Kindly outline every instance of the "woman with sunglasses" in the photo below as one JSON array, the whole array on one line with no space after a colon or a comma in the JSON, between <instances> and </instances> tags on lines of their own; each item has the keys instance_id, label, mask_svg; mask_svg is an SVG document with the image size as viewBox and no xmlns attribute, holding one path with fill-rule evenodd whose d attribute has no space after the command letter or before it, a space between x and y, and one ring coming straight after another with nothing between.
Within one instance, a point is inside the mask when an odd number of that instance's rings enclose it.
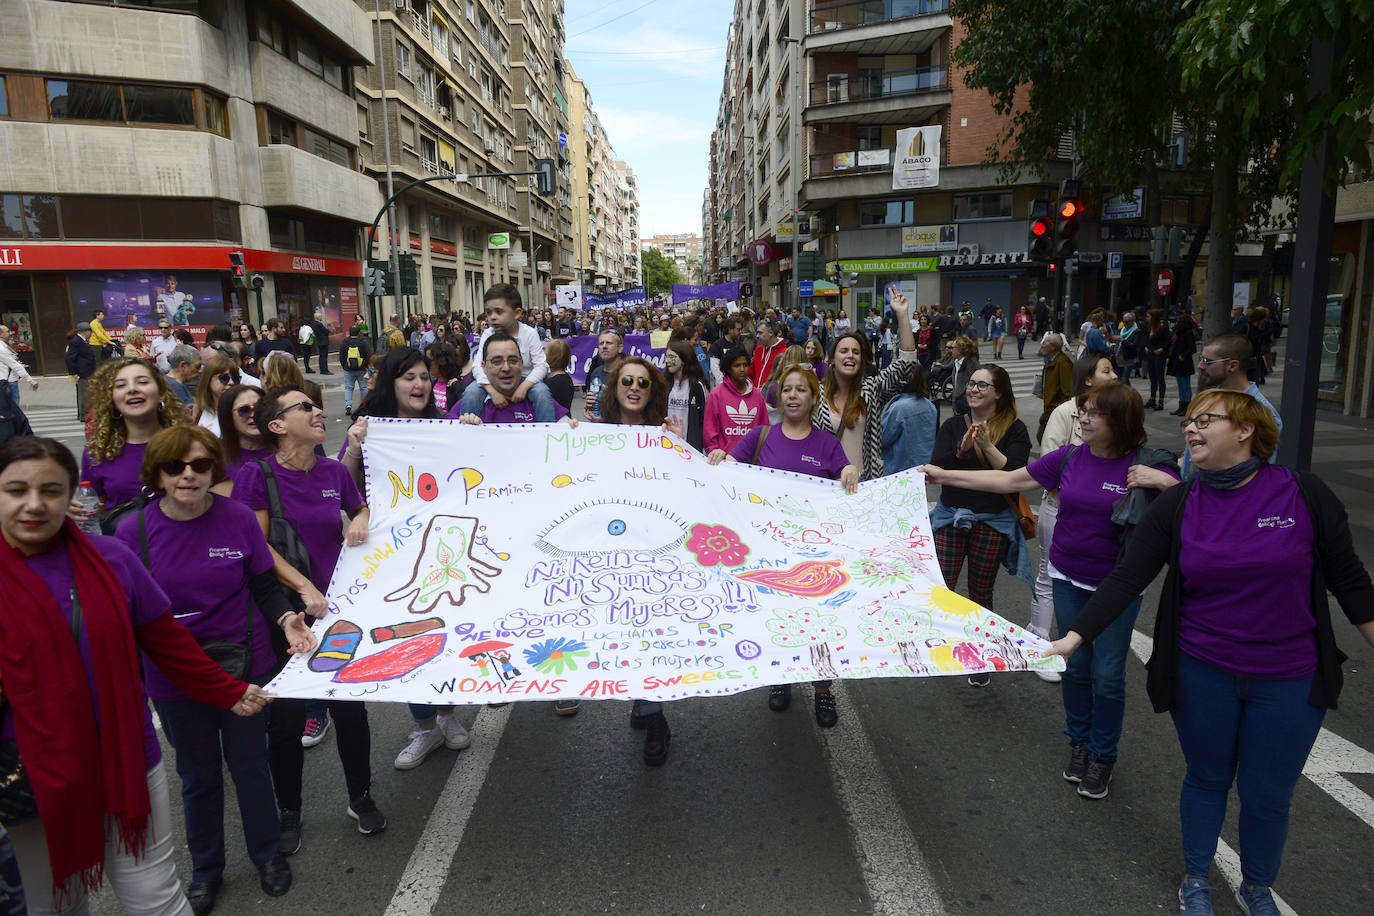
<instances>
[{"instance_id":1,"label":"woman with sunglasses","mask_svg":"<svg viewBox=\"0 0 1374 916\"><path fill-rule=\"evenodd\" d=\"M680 436L684 434L680 426L667 417L668 388L663 376L651 363L641 357L631 356L620 360L614 384L607 383L601 394L601 423L662 427ZM632 729L644 729L646 733L642 757L647 766L660 766L667 758L672 734L660 701L634 700L631 709L630 724Z\"/></svg>"},{"instance_id":2,"label":"woman with sunglasses","mask_svg":"<svg viewBox=\"0 0 1374 916\"><path fill-rule=\"evenodd\" d=\"M308 575L294 568L274 551L274 566L278 579L300 595L306 613L319 618L328 610L324 595L345 541L352 547L367 541L369 511L347 468L335 460L316 454L326 439L325 418L321 409L300 389L282 387L265 391L255 410L255 423L273 454L260 462L245 463L233 484L233 498L254 510L264 535L268 533L269 509L265 473L273 474L281 496L283 514L298 534L311 560ZM269 727L269 752L282 832L281 849L286 856L296 853L301 843L301 789L304 754L302 739L309 699L285 699L274 711ZM337 727L336 746L343 768L349 801L347 812L358 824L358 831L368 836L385 828L385 820L371 796L370 732L364 703L329 700L326 704ZM341 526L340 513L348 515L349 523Z\"/></svg>"},{"instance_id":3,"label":"woman with sunglasses","mask_svg":"<svg viewBox=\"0 0 1374 916\"><path fill-rule=\"evenodd\" d=\"M241 383L239 369L234 361L223 356L217 356L204 363L200 379L193 400L193 423L208 429L215 437L220 435L218 408L220 397L228 388Z\"/></svg>"},{"instance_id":4,"label":"woman with sunglasses","mask_svg":"<svg viewBox=\"0 0 1374 916\"><path fill-rule=\"evenodd\" d=\"M177 610L177 619L201 645L221 640L244 645L249 656L244 677L262 685L277 666L269 635L272 628L281 629L292 652L309 652L316 642L302 614L295 613L274 573L272 555L253 512L238 502L212 494L210 487L225 475L220 443L206 428L181 424L157 433L148 445L141 471L143 484L160 496L121 522L116 535L143 562ZM224 877L225 855L223 771L226 765L233 781L249 859L259 871L261 888L270 896L282 896L291 886L291 870L278 848L280 832L272 787L267 747L267 717L238 718L185 696L153 662L144 665L145 691L156 707L164 732L175 751L193 872L186 895L196 916L210 911Z\"/></svg>"},{"instance_id":5,"label":"woman with sunglasses","mask_svg":"<svg viewBox=\"0 0 1374 916\"><path fill-rule=\"evenodd\" d=\"M262 395L262 389L244 384L231 386L221 396L218 408L220 436L225 467L225 478L215 485L214 492L229 496L232 490L232 481L244 464L251 463L270 454L270 450L257 427L254 420L256 406Z\"/></svg>"},{"instance_id":6,"label":"woman with sunglasses","mask_svg":"<svg viewBox=\"0 0 1374 916\"><path fill-rule=\"evenodd\" d=\"M90 383L88 399L90 410L85 449L82 458L81 480L90 482L100 497L102 512L107 512L134 498L142 491L141 466L147 444L158 431L182 422L184 415L180 402L168 387L162 373L149 361L123 357L106 361L97 370Z\"/></svg>"},{"instance_id":7,"label":"woman with sunglasses","mask_svg":"<svg viewBox=\"0 0 1374 916\"><path fill-rule=\"evenodd\" d=\"M1344 680L1326 592L1334 594L1346 616L1374 647L1374 586L1354 549L1345 507L1321 479L1267 462L1279 441L1270 410L1243 392L1211 388L1192 400L1183 433L1197 477L1160 494L1138 525L1123 559L1100 585L1062 637L1046 652L1072 657L1110 631L1167 563L1155 625L1152 657L1147 664L1147 691L1156 712L1170 712L1187 766L1179 803L1185 876L1179 890L1181 913L1212 913L1208 878L1233 782L1238 792L1242 883L1236 894L1245 913L1277 914L1271 890L1282 862L1291 799L1328 708L1334 708Z\"/></svg>"},{"instance_id":8,"label":"woman with sunglasses","mask_svg":"<svg viewBox=\"0 0 1374 916\"><path fill-rule=\"evenodd\" d=\"M948 482L943 484L938 501L930 516L938 560L946 585L953 590L967 559L967 590L969 599L991 610L998 567L1005 564L1008 570L1030 582L1029 553L1016 516L1006 498ZM967 399L968 415L956 415L944 422L937 433L931 467L953 471L997 470L1013 471L1026 467L1031 447L1029 432L1019 419L1010 377L999 365L975 368L961 396ZM983 688L990 683L989 673L978 671L967 676L969 685ZM949 478L927 470L927 482L942 482Z\"/></svg>"},{"instance_id":9,"label":"woman with sunglasses","mask_svg":"<svg viewBox=\"0 0 1374 916\"><path fill-rule=\"evenodd\" d=\"M443 417L435 402L433 378L430 374L428 361L419 350L406 346L389 351L384 357L373 388L358 408L338 458L359 490L365 490L362 447L366 439L369 417L408 419L439 419ZM395 759L396 769L411 769L423 762L428 753L418 752L428 744L432 751L438 740L430 734L436 729L442 732L446 746L456 751L470 746L471 739L451 705L433 705L407 704L415 726L406 744ZM307 727L318 725L323 721L320 716L311 716ZM456 410L461 400L460 394L450 402ZM448 344L434 344L451 351Z\"/></svg>"},{"instance_id":10,"label":"woman with sunglasses","mask_svg":"<svg viewBox=\"0 0 1374 916\"><path fill-rule=\"evenodd\" d=\"M822 395L820 382L808 366L794 365L784 371L778 381L780 423L773 427L756 427L743 437L727 455L717 450L708 457L708 464L714 465L726 460L838 480L847 494L855 493L860 479L860 469L847 455L840 440L812 423L813 412ZM819 727L830 728L837 724L838 716L830 680L814 682L814 715ZM791 700L791 685L777 685L770 688L768 707L775 712L782 712L789 708Z\"/></svg>"},{"instance_id":11,"label":"woman with sunglasses","mask_svg":"<svg viewBox=\"0 0 1374 916\"><path fill-rule=\"evenodd\" d=\"M5 582L5 600L0 603L0 738L16 741L36 800L37 816L9 827L32 914L85 913L88 893L105 877L126 913L184 913L188 907L175 871L170 801L159 741L147 706L138 659L139 650L191 699L246 717L261 712L270 699L258 686L235 680L208 658L173 614L173 606L135 554L114 538L84 535L65 515L78 481L76 461L63 445L51 439L15 436L0 447L0 581Z\"/></svg>"},{"instance_id":12,"label":"woman with sunglasses","mask_svg":"<svg viewBox=\"0 0 1374 916\"><path fill-rule=\"evenodd\" d=\"M1171 453L1145 448L1144 407L1137 391L1113 379L1086 387L1079 401L1080 445L1064 444L1026 467L1010 471L934 471L927 476L933 481L999 496L1042 488L1058 494L1057 535L1048 548L1054 612L1060 633L1066 633L1118 560L1125 531L1113 520L1120 517L1118 503L1134 487L1153 491L1154 474L1175 481L1179 472ZM1092 650L1075 654L1061 680L1070 752L1063 779L1076 785L1079 796L1099 800L1108 794L1125 712L1125 667L1140 599L1138 594L1109 632L1102 635Z\"/></svg>"}]
</instances>

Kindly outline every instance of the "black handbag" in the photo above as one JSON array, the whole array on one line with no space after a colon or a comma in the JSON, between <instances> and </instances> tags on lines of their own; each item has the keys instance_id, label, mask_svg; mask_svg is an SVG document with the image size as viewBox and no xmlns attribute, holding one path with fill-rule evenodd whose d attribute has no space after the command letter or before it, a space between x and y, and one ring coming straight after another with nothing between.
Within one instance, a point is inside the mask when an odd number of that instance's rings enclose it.
<instances>
[{"instance_id":1,"label":"black handbag","mask_svg":"<svg viewBox=\"0 0 1374 916\"><path fill-rule=\"evenodd\" d=\"M208 657L226 671L229 676L237 680L247 680L251 669L252 657L253 622L254 613L250 605L247 614L246 638L244 642L222 640L198 641L202 649ZM138 509L138 523L141 557L145 567L152 573L147 540L146 507Z\"/></svg>"},{"instance_id":2,"label":"black handbag","mask_svg":"<svg viewBox=\"0 0 1374 916\"><path fill-rule=\"evenodd\" d=\"M21 757L17 739L0 741L0 825L11 826L25 822L38 814L36 799ZM82 607L74 584L71 590L72 609L72 632L79 653L83 620Z\"/></svg>"},{"instance_id":3,"label":"black handbag","mask_svg":"<svg viewBox=\"0 0 1374 916\"><path fill-rule=\"evenodd\" d=\"M268 504L269 522L267 541L287 563L307 578L311 576L312 564L308 549L297 530L286 516L276 476L265 459L256 459L263 472Z\"/></svg>"},{"instance_id":4,"label":"black handbag","mask_svg":"<svg viewBox=\"0 0 1374 916\"><path fill-rule=\"evenodd\" d=\"M153 498L155 494L144 488L134 497L108 510L100 519L99 523L102 535L114 535L120 522L128 515L134 512L141 512Z\"/></svg>"}]
</instances>

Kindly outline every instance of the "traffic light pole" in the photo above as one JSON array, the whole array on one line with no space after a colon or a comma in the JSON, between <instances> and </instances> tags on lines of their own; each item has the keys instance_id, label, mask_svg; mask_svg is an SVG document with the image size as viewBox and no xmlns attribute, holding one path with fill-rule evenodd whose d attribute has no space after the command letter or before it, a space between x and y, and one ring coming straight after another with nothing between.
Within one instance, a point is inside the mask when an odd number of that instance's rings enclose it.
<instances>
[{"instance_id":1,"label":"traffic light pole","mask_svg":"<svg viewBox=\"0 0 1374 916\"><path fill-rule=\"evenodd\" d=\"M539 174L537 170L526 171L481 173L457 175L446 174L429 176L413 180L394 192L382 205L372 223L369 232L367 248L369 260L372 254L380 221L395 201L411 188L434 181L447 180L464 183L472 179L481 178L510 177ZM377 335L384 326L379 309L379 296L370 296L371 303L372 333ZM399 282L391 294L399 301L400 293ZM393 222L392 229L394 239L395 227ZM394 244L389 248L394 252ZM391 262L395 263L394 253Z\"/></svg>"}]
</instances>

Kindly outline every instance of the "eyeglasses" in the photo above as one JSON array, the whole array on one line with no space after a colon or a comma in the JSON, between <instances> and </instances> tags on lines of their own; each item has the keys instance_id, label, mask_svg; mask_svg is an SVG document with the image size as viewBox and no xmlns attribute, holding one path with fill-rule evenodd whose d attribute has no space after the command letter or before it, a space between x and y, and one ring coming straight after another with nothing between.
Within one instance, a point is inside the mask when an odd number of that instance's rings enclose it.
<instances>
[{"instance_id":1,"label":"eyeglasses","mask_svg":"<svg viewBox=\"0 0 1374 916\"><path fill-rule=\"evenodd\" d=\"M985 391L995 387L994 384L986 381L971 380L967 384L965 389L970 390Z\"/></svg>"},{"instance_id":2,"label":"eyeglasses","mask_svg":"<svg viewBox=\"0 0 1374 916\"><path fill-rule=\"evenodd\" d=\"M628 389L637 385L642 391L651 388L652 382L649 378L637 376L622 376L620 379L620 385L624 388Z\"/></svg>"},{"instance_id":3,"label":"eyeglasses","mask_svg":"<svg viewBox=\"0 0 1374 916\"><path fill-rule=\"evenodd\" d=\"M239 376L232 373L224 372L226 373L221 373L216 376L217 380L222 384L227 385L239 383Z\"/></svg>"},{"instance_id":4,"label":"eyeglasses","mask_svg":"<svg viewBox=\"0 0 1374 916\"><path fill-rule=\"evenodd\" d=\"M234 409L234 413L239 417L247 419L247 418L252 417L255 412L255 405L243 405Z\"/></svg>"},{"instance_id":5,"label":"eyeglasses","mask_svg":"<svg viewBox=\"0 0 1374 916\"><path fill-rule=\"evenodd\" d=\"M1223 358L1213 358L1201 357L1198 361L1199 367L1206 367L1212 364L1229 362L1229 359Z\"/></svg>"},{"instance_id":6,"label":"eyeglasses","mask_svg":"<svg viewBox=\"0 0 1374 916\"><path fill-rule=\"evenodd\" d=\"M488 356L487 361L495 367L500 367L504 365L515 366L519 366L523 364L523 357L519 355L511 356Z\"/></svg>"},{"instance_id":7,"label":"eyeglasses","mask_svg":"<svg viewBox=\"0 0 1374 916\"><path fill-rule=\"evenodd\" d=\"M1204 412L1192 416L1180 422L1180 427L1185 430L1189 424L1194 424L1198 430L1206 430L1212 422L1216 420L1226 420L1230 419L1229 415Z\"/></svg>"},{"instance_id":8,"label":"eyeglasses","mask_svg":"<svg viewBox=\"0 0 1374 916\"><path fill-rule=\"evenodd\" d=\"M279 418L293 409L298 409L308 414L318 410L323 410L311 401L308 400L295 403L284 407L274 414L274 419Z\"/></svg>"},{"instance_id":9,"label":"eyeglasses","mask_svg":"<svg viewBox=\"0 0 1374 916\"><path fill-rule=\"evenodd\" d=\"M197 474L203 474L209 472L214 466L214 459L210 457L200 457L189 461L173 460L160 463L158 467L161 471L171 476L180 476L188 466Z\"/></svg>"}]
</instances>

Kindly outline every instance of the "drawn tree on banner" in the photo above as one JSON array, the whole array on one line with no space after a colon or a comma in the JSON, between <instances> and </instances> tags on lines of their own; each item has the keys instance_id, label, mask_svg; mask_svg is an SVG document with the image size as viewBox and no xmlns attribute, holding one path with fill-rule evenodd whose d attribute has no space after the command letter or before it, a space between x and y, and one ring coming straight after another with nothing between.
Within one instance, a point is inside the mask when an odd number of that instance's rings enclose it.
<instances>
[{"instance_id":1,"label":"drawn tree on banner","mask_svg":"<svg viewBox=\"0 0 1374 916\"><path fill-rule=\"evenodd\" d=\"M832 662L829 642L843 640L848 632L838 624L838 615L821 613L818 609L810 607L796 608L778 608L773 610L773 616L764 622L771 635L773 643L784 648L809 648L811 658L811 665L820 679L835 679L839 676Z\"/></svg>"}]
</instances>

